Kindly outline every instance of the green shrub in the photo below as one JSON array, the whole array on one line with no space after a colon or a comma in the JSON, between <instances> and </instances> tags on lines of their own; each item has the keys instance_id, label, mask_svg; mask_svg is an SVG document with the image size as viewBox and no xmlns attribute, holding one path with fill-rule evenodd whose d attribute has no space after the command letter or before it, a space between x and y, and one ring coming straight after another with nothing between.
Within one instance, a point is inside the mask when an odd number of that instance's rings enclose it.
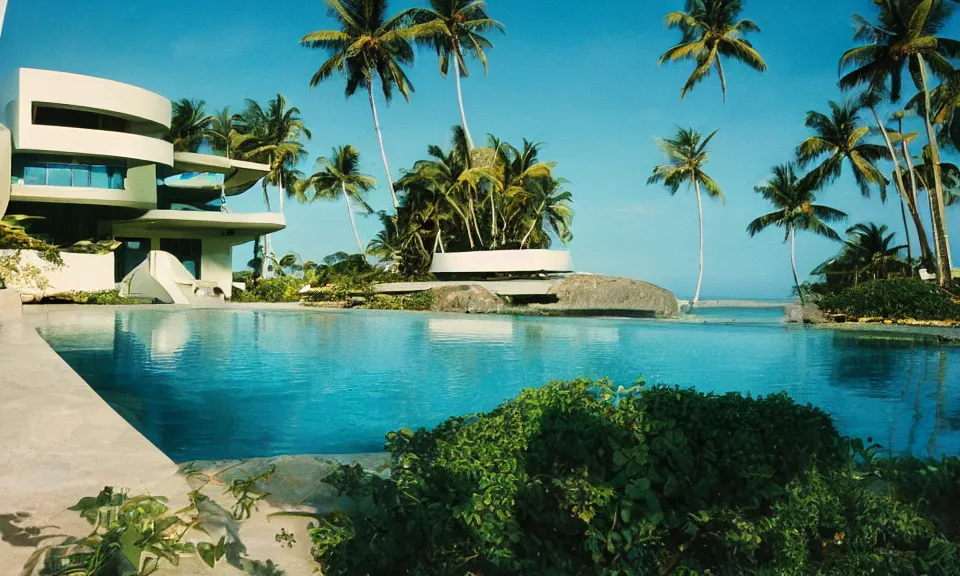
<instances>
[{"instance_id":1,"label":"green shrub","mask_svg":"<svg viewBox=\"0 0 960 576\"><path fill-rule=\"evenodd\" d=\"M43 302L52 303L88 304L95 305L131 305L152 303L152 300L144 298L138 298L120 297L118 290L110 290L99 292L72 292L56 294L46 298Z\"/></svg>"},{"instance_id":2,"label":"green shrub","mask_svg":"<svg viewBox=\"0 0 960 576\"><path fill-rule=\"evenodd\" d=\"M304 283L300 280L290 277L279 277L266 279L261 278L252 284L248 284L249 289L245 291L235 290L232 296L233 302L264 302L268 303L291 302L298 302L301 298L299 292Z\"/></svg>"},{"instance_id":3,"label":"green shrub","mask_svg":"<svg viewBox=\"0 0 960 576\"><path fill-rule=\"evenodd\" d=\"M430 310L434 302L434 294L428 290L423 292L406 295L392 295L380 294L372 295L363 307L371 309L388 310L425 311Z\"/></svg>"},{"instance_id":4,"label":"green shrub","mask_svg":"<svg viewBox=\"0 0 960 576\"><path fill-rule=\"evenodd\" d=\"M960 574L957 551L912 504L898 500L895 491L880 491L853 464L854 444L840 437L826 413L798 405L784 395L753 399L734 394L719 396L672 388L614 390L609 383L580 380L526 391L490 413L451 419L431 431L389 433L387 445L393 458L390 480L363 473L359 467L343 467L327 480L349 497L345 509L323 516L311 530L314 553L325 574L587 574L594 575L725 574Z\"/></svg>"},{"instance_id":5,"label":"green shrub","mask_svg":"<svg viewBox=\"0 0 960 576\"><path fill-rule=\"evenodd\" d=\"M848 288L837 294L823 296L818 303L823 311L845 314L852 317L876 317L896 319L937 320L960 320L960 305L939 289L935 283L925 282L918 279L888 279L870 281Z\"/></svg>"}]
</instances>

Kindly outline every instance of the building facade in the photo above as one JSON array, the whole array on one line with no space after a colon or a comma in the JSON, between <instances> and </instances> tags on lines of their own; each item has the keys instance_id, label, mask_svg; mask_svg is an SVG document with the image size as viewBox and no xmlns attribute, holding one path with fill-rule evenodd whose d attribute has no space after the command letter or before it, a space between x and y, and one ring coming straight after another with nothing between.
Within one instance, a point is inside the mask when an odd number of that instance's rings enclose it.
<instances>
[{"instance_id":1,"label":"building facade","mask_svg":"<svg viewBox=\"0 0 960 576\"><path fill-rule=\"evenodd\" d=\"M249 190L268 172L269 166L207 154L175 152L172 144L163 139L171 124L171 101L141 88L109 80L68 73L20 68L0 88L3 124L0 128L0 214L23 214L42 218L31 222L30 234L63 247L85 240L117 239L122 246L109 255L70 255L99 258L71 258L65 270L53 271L50 291L110 289L156 249L173 254L197 280L215 282L229 298L232 284L232 249L259 236L283 230L286 221L281 213L231 213L228 199Z\"/></svg>"}]
</instances>

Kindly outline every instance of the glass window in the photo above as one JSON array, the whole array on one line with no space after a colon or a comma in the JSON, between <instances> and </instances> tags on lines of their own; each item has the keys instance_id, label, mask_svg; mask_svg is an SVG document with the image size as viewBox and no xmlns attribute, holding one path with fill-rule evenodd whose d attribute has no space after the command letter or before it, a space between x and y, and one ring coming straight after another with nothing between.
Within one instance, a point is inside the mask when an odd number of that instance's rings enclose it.
<instances>
[{"instance_id":1,"label":"glass window","mask_svg":"<svg viewBox=\"0 0 960 576\"><path fill-rule=\"evenodd\" d=\"M46 185L47 172L45 167L27 166L24 169L24 184L29 185Z\"/></svg>"},{"instance_id":2,"label":"glass window","mask_svg":"<svg viewBox=\"0 0 960 576\"><path fill-rule=\"evenodd\" d=\"M117 189L119 190L124 188L124 172L123 168L117 167L107 167L107 171L109 179L109 184L108 188L113 189Z\"/></svg>"},{"instance_id":3,"label":"glass window","mask_svg":"<svg viewBox=\"0 0 960 576\"><path fill-rule=\"evenodd\" d=\"M74 187L90 187L90 167L85 165L74 165L72 168L72 182Z\"/></svg>"},{"instance_id":4,"label":"glass window","mask_svg":"<svg viewBox=\"0 0 960 576\"><path fill-rule=\"evenodd\" d=\"M96 188L109 188L109 183L108 168L105 166L91 166L91 187Z\"/></svg>"},{"instance_id":5,"label":"glass window","mask_svg":"<svg viewBox=\"0 0 960 576\"><path fill-rule=\"evenodd\" d=\"M47 186L57 186L68 187L72 186L73 179L72 176L72 170L69 166L59 165L50 165L47 169Z\"/></svg>"}]
</instances>

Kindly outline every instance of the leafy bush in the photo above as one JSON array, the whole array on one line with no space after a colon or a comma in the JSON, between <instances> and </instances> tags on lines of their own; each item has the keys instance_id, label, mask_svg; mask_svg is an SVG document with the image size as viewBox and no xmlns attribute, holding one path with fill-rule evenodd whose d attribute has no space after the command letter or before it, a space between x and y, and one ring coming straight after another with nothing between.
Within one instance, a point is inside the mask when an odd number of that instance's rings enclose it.
<instances>
[{"instance_id":1,"label":"leafy bush","mask_svg":"<svg viewBox=\"0 0 960 576\"><path fill-rule=\"evenodd\" d=\"M292 277L279 277L266 279L261 278L252 284L248 284L248 291L234 290L233 297L233 302L264 302L268 303L291 302L298 302L301 298L299 292L303 285L303 281Z\"/></svg>"},{"instance_id":2,"label":"leafy bush","mask_svg":"<svg viewBox=\"0 0 960 576\"><path fill-rule=\"evenodd\" d=\"M151 299L139 298L120 297L118 290L109 290L111 291L91 292L71 292L52 295L47 298L44 302L53 303L87 304L98 305L131 305L151 303Z\"/></svg>"},{"instance_id":3,"label":"leafy bush","mask_svg":"<svg viewBox=\"0 0 960 576\"><path fill-rule=\"evenodd\" d=\"M815 408L799 406L784 395L753 399L734 394L719 396L672 388L614 390L609 383L580 380L526 391L490 413L451 419L431 431L389 433L387 447L394 457L390 480L363 473L359 467L343 467L329 479L352 502L342 510L321 517L311 531L314 553L325 574L591 574L595 575L722 574L773 574L960 573L957 551L913 505L898 500L894 491L880 492L853 465L854 444L838 436L829 417Z\"/></svg>"},{"instance_id":4,"label":"leafy bush","mask_svg":"<svg viewBox=\"0 0 960 576\"><path fill-rule=\"evenodd\" d=\"M434 302L434 294L429 291L405 295L396 295L376 294L369 298L367 302L363 307L371 309L389 310L423 311L430 310Z\"/></svg>"},{"instance_id":5,"label":"leafy bush","mask_svg":"<svg viewBox=\"0 0 960 576\"><path fill-rule=\"evenodd\" d=\"M875 280L867 282L845 289L838 294L826 294L817 302L823 311L845 314L852 317L876 317L896 319L937 320L960 320L960 305L939 289L936 284L915 279L904 279Z\"/></svg>"}]
</instances>

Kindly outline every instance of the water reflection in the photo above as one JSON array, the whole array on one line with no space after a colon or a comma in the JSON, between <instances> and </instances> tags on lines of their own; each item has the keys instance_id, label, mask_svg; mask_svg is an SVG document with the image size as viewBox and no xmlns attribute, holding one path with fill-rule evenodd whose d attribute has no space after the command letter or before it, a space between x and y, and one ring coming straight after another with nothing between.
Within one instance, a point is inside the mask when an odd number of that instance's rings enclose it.
<instances>
[{"instance_id":1,"label":"water reflection","mask_svg":"<svg viewBox=\"0 0 960 576\"><path fill-rule=\"evenodd\" d=\"M642 373L650 383L667 383L721 393L735 391L758 395L786 391L799 402L815 404L833 415L841 432L863 437L871 436L893 451L921 455L960 454L960 348L942 348L903 338L873 337L764 322L742 323L678 323L620 319L508 318L365 312L162 310L51 316L41 331L45 338L115 409L174 459L213 459L297 453L361 452L381 449L384 433L405 426L431 426L451 415L487 410L524 389L555 379L610 377L627 385Z\"/></svg>"}]
</instances>

